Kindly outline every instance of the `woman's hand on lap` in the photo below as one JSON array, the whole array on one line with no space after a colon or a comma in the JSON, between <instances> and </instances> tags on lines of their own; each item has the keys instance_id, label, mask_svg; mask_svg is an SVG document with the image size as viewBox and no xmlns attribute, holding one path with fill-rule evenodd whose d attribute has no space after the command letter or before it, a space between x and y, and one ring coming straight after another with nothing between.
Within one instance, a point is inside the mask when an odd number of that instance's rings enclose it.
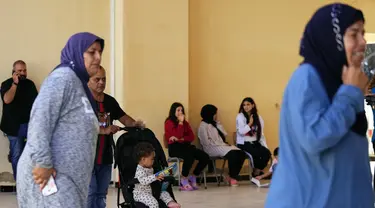
<instances>
[{"instance_id":1,"label":"woman's hand on lap","mask_svg":"<svg viewBox=\"0 0 375 208\"><path fill-rule=\"evenodd\" d=\"M172 142L178 141L179 140L175 137L173 136L168 139Z\"/></svg>"}]
</instances>

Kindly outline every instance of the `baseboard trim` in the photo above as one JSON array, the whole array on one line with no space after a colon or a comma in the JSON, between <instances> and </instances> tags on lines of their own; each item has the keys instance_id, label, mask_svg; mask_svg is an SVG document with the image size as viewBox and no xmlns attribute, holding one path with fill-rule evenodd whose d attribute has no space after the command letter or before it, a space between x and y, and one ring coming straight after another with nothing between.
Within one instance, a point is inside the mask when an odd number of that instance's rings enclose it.
<instances>
[{"instance_id":1,"label":"baseboard trim","mask_svg":"<svg viewBox=\"0 0 375 208\"><path fill-rule=\"evenodd\" d=\"M0 186L0 192L16 192L16 186L14 185L4 185Z\"/></svg>"}]
</instances>

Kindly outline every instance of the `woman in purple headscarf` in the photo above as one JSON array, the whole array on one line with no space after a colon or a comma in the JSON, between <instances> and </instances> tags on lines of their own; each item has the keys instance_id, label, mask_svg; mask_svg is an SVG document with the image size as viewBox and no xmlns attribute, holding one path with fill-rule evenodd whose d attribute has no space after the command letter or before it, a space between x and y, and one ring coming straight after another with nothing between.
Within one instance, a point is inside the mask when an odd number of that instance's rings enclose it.
<instances>
[{"instance_id":1,"label":"woman in purple headscarf","mask_svg":"<svg viewBox=\"0 0 375 208\"><path fill-rule=\"evenodd\" d=\"M77 33L70 38L61 53L61 62L44 81L39 94L34 103L31 113L28 134L28 140L24 151L18 163L17 183L18 201L20 208L64 207L75 208L82 208L86 207L87 198L89 185L94 162L96 142L99 129L98 120L94 111L95 105L87 85L88 79L100 69L101 58L104 45L104 40L90 33ZM41 191L48 181L51 175L54 177L58 191L51 195L45 196Z\"/></svg>"},{"instance_id":2,"label":"woman in purple headscarf","mask_svg":"<svg viewBox=\"0 0 375 208\"><path fill-rule=\"evenodd\" d=\"M301 42L300 55L304 58L303 62L293 74L284 92L280 121L280 149L278 166L273 177L265 208L374 208L374 195L371 183L372 179L368 151L368 144L366 136L367 124L364 108L364 94L367 90L368 79L361 67L366 45L364 37L364 17L361 11L345 4L336 3L327 5L319 9L313 16L307 25Z\"/></svg>"}]
</instances>

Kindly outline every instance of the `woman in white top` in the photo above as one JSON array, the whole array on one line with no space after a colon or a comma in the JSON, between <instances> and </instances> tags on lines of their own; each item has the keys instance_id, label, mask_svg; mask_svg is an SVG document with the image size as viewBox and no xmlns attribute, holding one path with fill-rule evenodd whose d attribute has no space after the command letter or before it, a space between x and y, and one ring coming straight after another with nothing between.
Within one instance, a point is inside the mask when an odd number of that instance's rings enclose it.
<instances>
[{"instance_id":1,"label":"woman in white top","mask_svg":"<svg viewBox=\"0 0 375 208\"><path fill-rule=\"evenodd\" d=\"M254 168L253 177L258 176L261 172L267 165L271 157L271 153L267 147L263 134L264 122L261 116L259 116L257 110L256 105L253 99L249 97L243 99L240 106L239 110L239 114L237 116L236 121L237 137L236 141L239 148L245 151L251 155L253 159L254 164Z\"/></svg>"},{"instance_id":2,"label":"woman in white top","mask_svg":"<svg viewBox=\"0 0 375 208\"><path fill-rule=\"evenodd\" d=\"M226 179L231 186L237 186L237 179L241 169L244 162L247 157L246 153L242 151L238 148L225 142L225 137L227 134L223 127L217 119L217 110L218 110L215 106L208 104L203 107L201 111L202 122L200 124L198 132L198 136L203 149L209 156L214 157L223 157L228 160L229 174Z\"/></svg>"}]
</instances>

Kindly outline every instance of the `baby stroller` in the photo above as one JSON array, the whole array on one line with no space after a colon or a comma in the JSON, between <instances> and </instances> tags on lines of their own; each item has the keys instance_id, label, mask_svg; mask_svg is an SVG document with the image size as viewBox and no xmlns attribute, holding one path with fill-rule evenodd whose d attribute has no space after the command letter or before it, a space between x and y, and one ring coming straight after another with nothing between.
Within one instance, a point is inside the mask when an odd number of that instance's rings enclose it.
<instances>
[{"instance_id":1,"label":"baby stroller","mask_svg":"<svg viewBox=\"0 0 375 208\"><path fill-rule=\"evenodd\" d=\"M134 147L140 142L150 142L155 149L155 158L153 167L155 173L160 171L169 166L168 165L164 152L161 145L158 140L150 129L141 129L133 127L125 127L120 130L128 131L120 136L117 141L115 151L115 169L118 165L119 175L119 180L117 202L118 208L147 208L147 206L141 203L135 202L133 198L133 191L135 183L136 184L140 182L134 178L137 166L137 162L134 157ZM162 188L162 182L156 181L151 184L153 195L159 202L159 208L168 207L160 200L159 200ZM172 189L171 185L174 181L174 177L165 177L164 181L168 181L170 185L167 188L167 190L173 199L175 199ZM120 203L120 193L121 191L125 202Z\"/></svg>"}]
</instances>

